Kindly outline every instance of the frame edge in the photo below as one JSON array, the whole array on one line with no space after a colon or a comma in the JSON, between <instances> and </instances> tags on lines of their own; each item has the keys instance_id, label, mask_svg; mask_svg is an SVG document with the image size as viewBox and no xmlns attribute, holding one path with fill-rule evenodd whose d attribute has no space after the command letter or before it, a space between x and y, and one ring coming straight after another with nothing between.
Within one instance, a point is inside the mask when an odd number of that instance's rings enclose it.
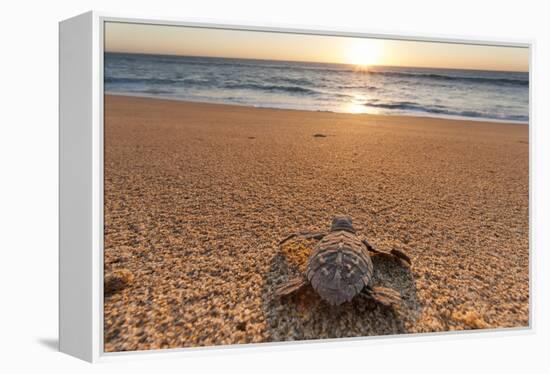
<instances>
[{"instance_id":1,"label":"frame edge","mask_svg":"<svg viewBox=\"0 0 550 374\"><path fill-rule=\"evenodd\" d=\"M94 111L92 94L94 83L92 53L94 35L93 24L93 12L88 12L59 23L59 347L60 351L89 362L94 362L94 336L93 282L95 269L91 266L94 254L92 231L93 207L92 190L93 140L92 135Z\"/></svg>"}]
</instances>

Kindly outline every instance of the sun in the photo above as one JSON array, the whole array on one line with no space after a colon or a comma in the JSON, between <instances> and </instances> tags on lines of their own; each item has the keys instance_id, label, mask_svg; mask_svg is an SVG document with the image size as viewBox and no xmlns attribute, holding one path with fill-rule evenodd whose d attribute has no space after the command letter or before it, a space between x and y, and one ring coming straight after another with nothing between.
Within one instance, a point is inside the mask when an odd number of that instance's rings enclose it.
<instances>
[{"instance_id":1,"label":"sun","mask_svg":"<svg viewBox=\"0 0 550 374\"><path fill-rule=\"evenodd\" d=\"M358 39L351 42L347 48L347 61L351 64L355 65L361 68L364 68L370 66L380 64L381 48L378 42L374 40L362 40Z\"/></svg>"}]
</instances>

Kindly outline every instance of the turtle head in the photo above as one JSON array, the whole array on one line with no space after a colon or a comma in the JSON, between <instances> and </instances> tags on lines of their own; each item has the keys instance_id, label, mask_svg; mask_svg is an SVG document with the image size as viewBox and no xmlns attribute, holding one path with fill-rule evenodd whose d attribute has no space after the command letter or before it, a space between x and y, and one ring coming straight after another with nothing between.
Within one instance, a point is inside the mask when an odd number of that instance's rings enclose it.
<instances>
[{"instance_id":1,"label":"turtle head","mask_svg":"<svg viewBox=\"0 0 550 374\"><path fill-rule=\"evenodd\" d=\"M347 231L355 234L357 232L356 231L352 224L352 220L351 217L347 216L335 216L332 220L331 228L330 230L331 232L343 230L343 231Z\"/></svg>"}]
</instances>

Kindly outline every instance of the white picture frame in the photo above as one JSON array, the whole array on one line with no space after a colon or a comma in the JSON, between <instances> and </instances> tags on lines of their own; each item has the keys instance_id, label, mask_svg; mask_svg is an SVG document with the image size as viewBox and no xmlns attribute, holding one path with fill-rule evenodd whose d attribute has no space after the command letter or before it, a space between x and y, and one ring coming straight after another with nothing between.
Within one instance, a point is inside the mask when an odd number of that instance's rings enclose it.
<instances>
[{"instance_id":1,"label":"white picture frame","mask_svg":"<svg viewBox=\"0 0 550 374\"><path fill-rule=\"evenodd\" d=\"M362 37L469 44L525 47L530 49L530 79L532 74L533 41L519 40L485 40L426 35L397 35L348 30L322 30L290 25L267 25L222 23L199 20L168 18L156 19L133 17L92 11L63 21L59 25L59 70L60 184L59 297L59 345L62 352L90 362L105 362L155 356L161 357L194 354L209 354L228 349L282 350L291 349L298 343L302 347L320 344L375 344L380 339L411 339L415 341L447 339L461 332L413 334L395 336L351 338L313 341L251 344L244 346L222 346L203 348L184 348L144 351L107 353L103 352L103 94L103 26L106 21L123 22L277 32L320 35ZM467 332L472 336L482 334L490 336L531 333L533 328L532 249L532 228L530 224L530 308L529 327ZM533 148L532 85L530 85L529 134L530 156ZM530 223L532 217L532 191L530 182Z\"/></svg>"}]
</instances>

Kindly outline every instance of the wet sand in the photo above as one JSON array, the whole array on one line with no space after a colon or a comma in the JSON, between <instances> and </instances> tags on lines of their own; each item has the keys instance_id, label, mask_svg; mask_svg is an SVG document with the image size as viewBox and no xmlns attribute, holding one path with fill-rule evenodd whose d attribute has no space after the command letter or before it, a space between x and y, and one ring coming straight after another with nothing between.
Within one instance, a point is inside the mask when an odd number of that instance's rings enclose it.
<instances>
[{"instance_id":1,"label":"wet sand","mask_svg":"<svg viewBox=\"0 0 550 374\"><path fill-rule=\"evenodd\" d=\"M529 320L528 177L528 126L415 117L360 115L267 109L116 96L105 96L105 351L137 350L455 330L528 326ZM350 214L359 233L380 249L400 248L408 252L414 264L410 269L396 261L375 255L375 283L395 288L402 294L403 304L396 310L385 309L360 296L336 308L327 305L309 289L281 300L272 295L274 287L302 270L315 241L295 240L279 249L277 242L289 233L301 230L327 230L333 214Z\"/></svg>"}]
</instances>

